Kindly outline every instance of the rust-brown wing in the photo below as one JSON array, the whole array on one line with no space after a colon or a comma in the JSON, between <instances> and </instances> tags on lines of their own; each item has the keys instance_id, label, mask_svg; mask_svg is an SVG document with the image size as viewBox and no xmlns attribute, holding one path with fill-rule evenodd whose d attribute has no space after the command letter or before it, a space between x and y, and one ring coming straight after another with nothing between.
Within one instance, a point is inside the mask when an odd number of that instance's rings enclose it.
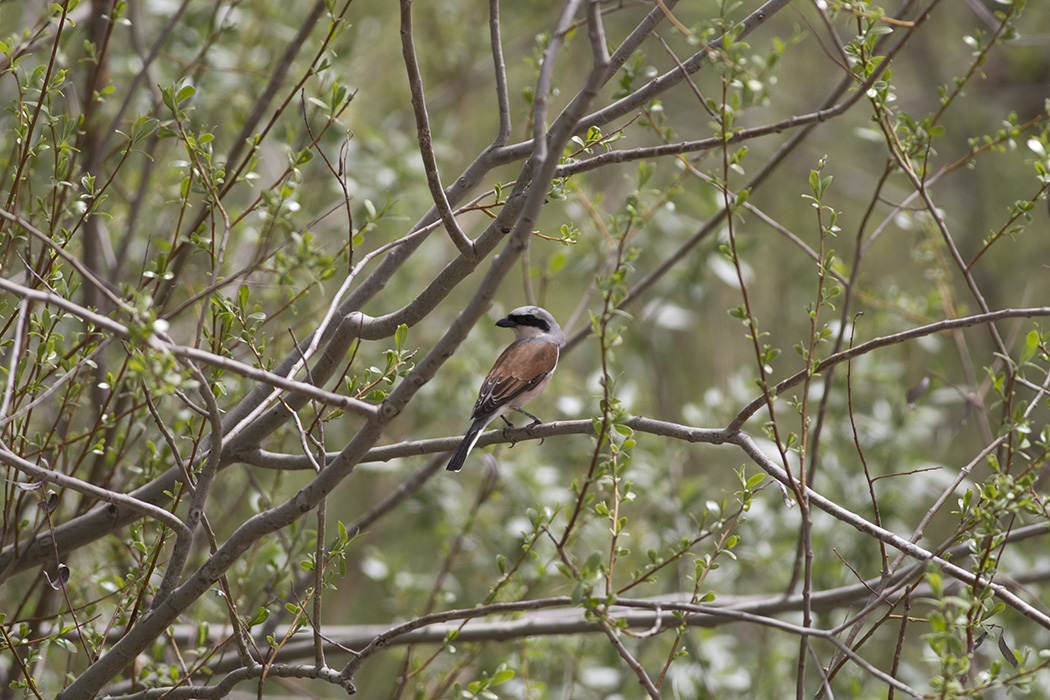
<instances>
[{"instance_id":1,"label":"rust-brown wing","mask_svg":"<svg viewBox=\"0 0 1050 700\"><path fill-rule=\"evenodd\" d=\"M493 412L510 404L523 394L536 387L547 378L556 366L559 353L559 345L546 341L522 340L511 344L499 357L481 387L478 398L472 413L473 419Z\"/></svg>"}]
</instances>

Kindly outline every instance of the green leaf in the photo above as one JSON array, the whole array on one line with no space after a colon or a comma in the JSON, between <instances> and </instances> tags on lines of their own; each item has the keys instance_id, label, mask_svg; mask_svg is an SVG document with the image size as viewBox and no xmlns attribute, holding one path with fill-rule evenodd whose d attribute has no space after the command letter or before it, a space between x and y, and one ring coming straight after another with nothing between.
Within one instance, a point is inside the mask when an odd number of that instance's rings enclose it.
<instances>
[{"instance_id":1,"label":"green leaf","mask_svg":"<svg viewBox=\"0 0 1050 700\"><path fill-rule=\"evenodd\" d=\"M1020 356L1019 363L1022 364L1030 360L1035 354L1038 348L1041 339L1038 331L1032 330L1027 334L1026 339L1025 346Z\"/></svg>"},{"instance_id":2,"label":"green leaf","mask_svg":"<svg viewBox=\"0 0 1050 700\"><path fill-rule=\"evenodd\" d=\"M498 670L492 677L490 684L490 687L502 684L514 678L515 673L512 669L502 668L502 670Z\"/></svg>"},{"instance_id":3,"label":"green leaf","mask_svg":"<svg viewBox=\"0 0 1050 700\"><path fill-rule=\"evenodd\" d=\"M246 625L249 628L253 627L266 621L270 615L270 611L265 607L259 607L247 622Z\"/></svg>"},{"instance_id":4,"label":"green leaf","mask_svg":"<svg viewBox=\"0 0 1050 700\"><path fill-rule=\"evenodd\" d=\"M160 124L159 120L148 116L142 116L133 123L132 130L132 141L136 142L144 139L150 136L159 128Z\"/></svg>"},{"instance_id":5,"label":"green leaf","mask_svg":"<svg viewBox=\"0 0 1050 700\"><path fill-rule=\"evenodd\" d=\"M184 85L178 92L176 98L176 103L180 104L194 95L196 91L194 87L190 85Z\"/></svg>"},{"instance_id":6,"label":"green leaf","mask_svg":"<svg viewBox=\"0 0 1050 700\"><path fill-rule=\"evenodd\" d=\"M998 602L981 617L981 621L983 622L1005 611L1006 607L1005 603Z\"/></svg>"}]
</instances>

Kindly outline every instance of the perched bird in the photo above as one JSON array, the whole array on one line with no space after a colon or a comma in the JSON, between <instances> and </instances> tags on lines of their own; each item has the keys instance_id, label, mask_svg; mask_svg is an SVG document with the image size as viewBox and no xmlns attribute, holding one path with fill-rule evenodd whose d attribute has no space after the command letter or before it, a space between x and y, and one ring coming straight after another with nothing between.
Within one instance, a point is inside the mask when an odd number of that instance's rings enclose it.
<instances>
[{"instance_id":1,"label":"perched bird","mask_svg":"<svg viewBox=\"0 0 1050 700\"><path fill-rule=\"evenodd\" d=\"M492 421L513 409L540 423L540 419L521 409L538 396L548 385L556 367L560 349L565 341L562 331L550 312L535 306L523 306L512 311L495 325L514 330L516 338L498 358L482 384L471 417L473 422L447 466L447 471L459 471L482 431Z\"/></svg>"}]
</instances>

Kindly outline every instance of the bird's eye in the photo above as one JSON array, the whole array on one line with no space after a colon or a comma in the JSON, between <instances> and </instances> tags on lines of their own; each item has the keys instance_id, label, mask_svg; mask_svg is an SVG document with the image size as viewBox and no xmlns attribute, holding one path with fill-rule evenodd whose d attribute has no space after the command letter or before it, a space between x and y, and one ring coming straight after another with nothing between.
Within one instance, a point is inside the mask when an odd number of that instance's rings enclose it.
<instances>
[{"instance_id":1,"label":"bird's eye","mask_svg":"<svg viewBox=\"0 0 1050 700\"><path fill-rule=\"evenodd\" d=\"M549 331L549 326L543 319L530 315L527 319L527 324L535 327L540 329L544 331Z\"/></svg>"}]
</instances>

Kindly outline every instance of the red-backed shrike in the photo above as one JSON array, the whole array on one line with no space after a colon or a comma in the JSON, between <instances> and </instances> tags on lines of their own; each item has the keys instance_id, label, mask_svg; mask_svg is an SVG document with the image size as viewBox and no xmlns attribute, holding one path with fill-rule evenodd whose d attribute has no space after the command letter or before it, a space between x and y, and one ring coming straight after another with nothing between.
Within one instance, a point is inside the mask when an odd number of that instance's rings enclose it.
<instances>
[{"instance_id":1,"label":"red-backed shrike","mask_svg":"<svg viewBox=\"0 0 1050 700\"><path fill-rule=\"evenodd\" d=\"M530 417L536 424L542 421L521 409L540 394L548 385L556 367L561 347L566 341L558 324L549 312L536 306L523 306L512 311L495 325L515 330L516 339L498 358L482 385L471 416L473 422L447 466L448 471L459 471L482 431L490 422L513 409Z\"/></svg>"}]
</instances>

